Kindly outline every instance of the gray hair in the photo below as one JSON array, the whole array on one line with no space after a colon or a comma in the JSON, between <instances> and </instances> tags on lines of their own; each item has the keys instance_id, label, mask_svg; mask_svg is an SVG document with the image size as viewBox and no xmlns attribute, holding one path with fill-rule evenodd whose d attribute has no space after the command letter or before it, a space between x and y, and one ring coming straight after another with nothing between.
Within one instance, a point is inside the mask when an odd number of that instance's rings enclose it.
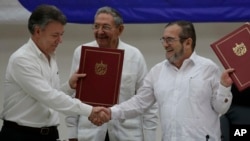
<instances>
[{"instance_id":1,"label":"gray hair","mask_svg":"<svg viewBox=\"0 0 250 141\"><path fill-rule=\"evenodd\" d=\"M121 15L118 11L113 8L106 6L104 7L102 7L98 9L95 15L95 18L100 14L102 13L109 14L113 16L115 25L118 26L122 25L123 23L123 19Z\"/></svg>"},{"instance_id":2,"label":"gray hair","mask_svg":"<svg viewBox=\"0 0 250 141\"><path fill-rule=\"evenodd\" d=\"M46 28L44 27L49 23L53 21L56 21L62 24L62 25L66 25L67 21L66 17L57 7L50 5L40 5L34 10L29 18L28 23L28 28L31 34L33 34L35 26L38 26L42 28Z\"/></svg>"}]
</instances>

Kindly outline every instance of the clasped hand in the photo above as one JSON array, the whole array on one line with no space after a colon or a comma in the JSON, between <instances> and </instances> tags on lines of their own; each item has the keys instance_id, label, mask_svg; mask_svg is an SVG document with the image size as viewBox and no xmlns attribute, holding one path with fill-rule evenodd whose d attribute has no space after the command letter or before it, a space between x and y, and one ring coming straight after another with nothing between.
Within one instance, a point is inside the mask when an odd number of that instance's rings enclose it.
<instances>
[{"instance_id":1,"label":"clasped hand","mask_svg":"<svg viewBox=\"0 0 250 141\"><path fill-rule=\"evenodd\" d=\"M111 118L111 110L109 108L101 107L93 107L92 111L89 117L88 118L92 123L98 126L100 126L104 123L108 122Z\"/></svg>"}]
</instances>

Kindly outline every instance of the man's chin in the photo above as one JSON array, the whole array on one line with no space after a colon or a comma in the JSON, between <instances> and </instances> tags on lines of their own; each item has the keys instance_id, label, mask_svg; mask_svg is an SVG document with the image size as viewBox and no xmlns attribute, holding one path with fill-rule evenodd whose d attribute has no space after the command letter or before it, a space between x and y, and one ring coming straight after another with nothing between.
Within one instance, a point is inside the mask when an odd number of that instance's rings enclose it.
<instances>
[{"instance_id":1,"label":"man's chin","mask_svg":"<svg viewBox=\"0 0 250 141\"><path fill-rule=\"evenodd\" d=\"M108 48L110 47L106 44L98 43L99 47L104 48Z\"/></svg>"},{"instance_id":2,"label":"man's chin","mask_svg":"<svg viewBox=\"0 0 250 141\"><path fill-rule=\"evenodd\" d=\"M170 63L174 63L177 62L177 59L174 57L173 56L169 57L167 55L167 59Z\"/></svg>"}]
</instances>

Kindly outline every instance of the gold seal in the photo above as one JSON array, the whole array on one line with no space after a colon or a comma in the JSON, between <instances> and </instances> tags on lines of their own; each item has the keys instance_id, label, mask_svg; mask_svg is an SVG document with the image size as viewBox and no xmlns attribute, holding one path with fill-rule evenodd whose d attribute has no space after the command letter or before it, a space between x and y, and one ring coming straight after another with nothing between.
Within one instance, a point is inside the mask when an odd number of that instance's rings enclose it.
<instances>
[{"instance_id":1,"label":"gold seal","mask_svg":"<svg viewBox=\"0 0 250 141\"><path fill-rule=\"evenodd\" d=\"M102 59L100 63L96 63L95 66L95 73L98 75L105 75L107 71L107 67L108 65L107 64L103 64L103 63Z\"/></svg>"},{"instance_id":2,"label":"gold seal","mask_svg":"<svg viewBox=\"0 0 250 141\"><path fill-rule=\"evenodd\" d=\"M238 44L236 42L236 46L234 48L233 46L233 51L237 56L241 56L245 54L246 54L247 50L247 49L244 43Z\"/></svg>"}]
</instances>

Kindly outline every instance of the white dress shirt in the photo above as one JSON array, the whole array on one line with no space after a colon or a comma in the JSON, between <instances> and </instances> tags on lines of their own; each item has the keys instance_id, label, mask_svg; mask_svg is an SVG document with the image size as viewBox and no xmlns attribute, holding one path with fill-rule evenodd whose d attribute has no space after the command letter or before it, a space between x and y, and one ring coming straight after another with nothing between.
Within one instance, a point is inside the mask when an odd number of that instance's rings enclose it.
<instances>
[{"instance_id":1,"label":"white dress shirt","mask_svg":"<svg viewBox=\"0 0 250 141\"><path fill-rule=\"evenodd\" d=\"M199 56L194 52L190 58L185 60L180 69L178 69L169 63L168 60L163 61L153 67L145 78L143 85L139 90L137 95L130 99L130 100L111 108L112 112L112 119L124 119L131 118L141 113L156 101L158 105L162 130L162 141L206 141L206 136L209 136L208 141L220 141L221 134L220 131L220 123L219 116L227 111L232 101L232 95L229 88L226 88L220 84L221 73L218 66L210 60Z\"/></svg>"},{"instance_id":2,"label":"white dress shirt","mask_svg":"<svg viewBox=\"0 0 250 141\"><path fill-rule=\"evenodd\" d=\"M93 107L88 105L80 103L81 101L74 99L60 90L59 70L57 65L55 56L51 55L50 63L49 61L30 38L29 41L12 54L9 60L7 68L6 73L4 84L4 100L3 111L1 114L1 119L15 122L21 125L32 127L37 127L52 126L59 125L59 116L57 111L61 112L65 114L69 114L74 115L81 114L85 116L89 116ZM65 83L62 88L69 93L75 92L69 88L69 84Z\"/></svg>"},{"instance_id":3,"label":"white dress shirt","mask_svg":"<svg viewBox=\"0 0 250 141\"><path fill-rule=\"evenodd\" d=\"M122 120L112 120L102 126L98 127L89 122L87 118L83 116L79 117L80 118L68 117L66 118L67 124L69 128L68 130L70 134L69 138L78 138L79 141L103 141L108 129L110 141L154 141L157 135L156 131L158 124L158 109L155 103L143 116L138 116L132 119ZM122 75L120 90L119 99L119 103L127 100L136 94L137 89L141 86L144 78L147 72L147 69L145 61L142 55L138 49L119 40L118 49L124 50L124 57ZM81 44L75 51L72 65L72 69L71 73L75 72L79 68L81 49ZM97 41L94 41L83 45L89 46L98 47ZM95 87L98 89L98 86Z\"/></svg>"}]
</instances>

